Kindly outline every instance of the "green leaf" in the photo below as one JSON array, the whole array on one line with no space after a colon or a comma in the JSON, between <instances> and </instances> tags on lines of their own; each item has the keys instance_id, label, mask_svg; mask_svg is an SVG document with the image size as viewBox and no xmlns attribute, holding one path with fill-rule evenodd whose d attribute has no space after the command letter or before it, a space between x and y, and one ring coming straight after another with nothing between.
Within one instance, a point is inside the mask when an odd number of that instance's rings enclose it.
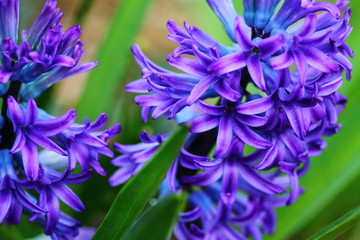
<instances>
[{"instance_id":1,"label":"green leaf","mask_svg":"<svg viewBox=\"0 0 360 240\"><path fill-rule=\"evenodd\" d=\"M84 20L88 14L95 1L93 0L83 0L79 9L78 8L76 15L75 13L75 18L74 22L75 24L82 25L84 21Z\"/></svg>"},{"instance_id":2,"label":"green leaf","mask_svg":"<svg viewBox=\"0 0 360 240\"><path fill-rule=\"evenodd\" d=\"M118 83L122 76L128 72L128 66L131 59L130 54L130 47L133 43L134 38L137 34L148 7L152 1L150 0L122 0L112 20L110 27L108 29L107 34L100 47L96 59L100 64L90 72L88 80L82 96L80 100L77 113L80 119L85 117L89 117L94 120L100 113L104 112L108 113L115 108L115 98L116 94L122 94L118 87Z\"/></svg>"},{"instance_id":3,"label":"green leaf","mask_svg":"<svg viewBox=\"0 0 360 240\"><path fill-rule=\"evenodd\" d=\"M6 225L2 225L1 227L0 225L0 239L5 240L19 240L24 239L24 238L17 227L17 226L12 225L10 226Z\"/></svg>"},{"instance_id":4,"label":"green leaf","mask_svg":"<svg viewBox=\"0 0 360 240\"><path fill-rule=\"evenodd\" d=\"M360 207L358 207L342 216L332 223L316 234L309 238L309 240L332 240L339 236L360 220Z\"/></svg>"},{"instance_id":5,"label":"green leaf","mask_svg":"<svg viewBox=\"0 0 360 240\"><path fill-rule=\"evenodd\" d=\"M156 192L161 183L164 179L169 168L178 154L187 135L188 131L186 127L182 126L164 143L139 173L134 176L119 192L110 209L94 236L93 240L104 239L120 239L126 231L130 228L132 224L140 214L147 202Z\"/></svg>"},{"instance_id":6,"label":"green leaf","mask_svg":"<svg viewBox=\"0 0 360 240\"><path fill-rule=\"evenodd\" d=\"M353 191L360 186L360 176L350 183L352 184L347 184L346 188L341 190L333 199L330 203L326 205L323 209L314 216L311 221L307 222L301 229L296 229L296 233L291 234L299 239L307 239L307 237L311 236L318 232L323 228L349 211L353 209L359 205L360 191Z\"/></svg>"},{"instance_id":7,"label":"green leaf","mask_svg":"<svg viewBox=\"0 0 360 240\"><path fill-rule=\"evenodd\" d=\"M176 223L180 213L184 208L187 198L184 194L172 194L162 199L154 206L148 208L135 224L131 228L123 238L125 240L137 240L142 239L145 235L147 240L165 240L169 238L174 226Z\"/></svg>"}]
</instances>

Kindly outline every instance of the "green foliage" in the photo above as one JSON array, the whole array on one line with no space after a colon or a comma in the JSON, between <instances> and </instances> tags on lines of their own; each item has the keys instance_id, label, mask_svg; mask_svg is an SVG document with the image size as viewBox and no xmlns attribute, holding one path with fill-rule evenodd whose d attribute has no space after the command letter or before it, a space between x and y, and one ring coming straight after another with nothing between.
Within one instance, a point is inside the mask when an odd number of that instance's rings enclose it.
<instances>
[{"instance_id":1,"label":"green foliage","mask_svg":"<svg viewBox=\"0 0 360 240\"><path fill-rule=\"evenodd\" d=\"M126 234L123 239L126 240L137 240L142 239L145 235L147 240L165 240L169 238L174 226L178 220L179 214L184 208L187 199L185 194L173 194L167 196L159 201L155 206L149 207L139 219Z\"/></svg>"},{"instance_id":2,"label":"green foliage","mask_svg":"<svg viewBox=\"0 0 360 240\"><path fill-rule=\"evenodd\" d=\"M93 6L94 0L82 0L82 3L80 7L77 12L74 23L77 24L82 25L92 6Z\"/></svg>"},{"instance_id":3,"label":"green foliage","mask_svg":"<svg viewBox=\"0 0 360 240\"><path fill-rule=\"evenodd\" d=\"M308 239L311 240L332 240L339 236L344 232L348 230L352 225L360 220L360 207L358 207L344 215L322 230L313 236Z\"/></svg>"},{"instance_id":4,"label":"green foliage","mask_svg":"<svg viewBox=\"0 0 360 240\"><path fill-rule=\"evenodd\" d=\"M139 215L149 199L155 194L161 183L164 179L169 168L180 150L188 131L186 127L180 127L159 149L156 153L142 169L141 171L128 181L118 194L104 220L95 234L93 240L104 239L120 239L123 235L128 230Z\"/></svg>"},{"instance_id":5,"label":"green foliage","mask_svg":"<svg viewBox=\"0 0 360 240\"><path fill-rule=\"evenodd\" d=\"M18 228L16 227L18 226L11 226L1 225L0 228L0 239L5 240L22 240L23 238L23 237Z\"/></svg>"},{"instance_id":6,"label":"green foliage","mask_svg":"<svg viewBox=\"0 0 360 240\"><path fill-rule=\"evenodd\" d=\"M94 120L100 113L104 112L109 113L115 108L115 98L116 94L121 94L117 87L121 76L126 73L129 65L130 53L130 47L133 43L136 35L141 26L142 21L148 7L152 1L146 0L123 0L119 4L106 35L98 51L96 59L100 63L99 66L91 71L82 97L79 104L77 112L80 119L85 117L89 117Z\"/></svg>"}]
</instances>

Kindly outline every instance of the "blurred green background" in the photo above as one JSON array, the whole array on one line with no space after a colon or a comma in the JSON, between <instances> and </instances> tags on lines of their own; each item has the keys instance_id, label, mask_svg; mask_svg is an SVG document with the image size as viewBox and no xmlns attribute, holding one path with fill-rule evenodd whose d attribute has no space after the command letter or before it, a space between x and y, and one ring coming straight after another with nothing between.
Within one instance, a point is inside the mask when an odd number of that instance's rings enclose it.
<instances>
[{"instance_id":1,"label":"blurred green background","mask_svg":"<svg viewBox=\"0 0 360 240\"><path fill-rule=\"evenodd\" d=\"M52 88L40 97L40 105L53 114L60 114L71 108L76 108L80 118L88 116L93 120L100 112L107 112L112 123L120 122L123 128L118 141L125 143L136 143L140 132L145 129L152 133L166 132L174 126L173 122L162 119L143 124L140 119L140 108L133 102L134 94L126 93L124 87L127 82L140 78L140 70L131 56L129 48L133 43L138 43L149 58L166 67L166 55L170 54L176 45L167 39L166 23L170 19L175 20L180 25L185 21L200 28L224 44L230 43L218 20L207 5L205 0L59 0L58 5L65 14L62 22L65 29L75 24L81 23L83 31L81 38L84 43L85 54L82 61L100 60L99 67L91 72L67 79ZM360 31L357 27L359 20L360 1L353 1L349 4L353 12L351 24L355 28L347 42L355 52L353 75L352 81L344 83L341 92L347 96L350 101L338 121L344 125L337 135L328 140L328 145L322 156L313 158L309 173L300 181L306 190L302 197L292 206L278 210L278 226L275 235L267 238L276 240L287 239L299 240L307 238L345 213L360 204L360 75L358 53L360 49ZM113 188L108 185L106 177L95 176L86 183L74 189L84 202L87 209L81 213L74 212L64 205L63 210L81 221L84 226L97 226L105 215L120 187ZM21 4L21 27L27 29L40 10L44 1L38 0L23 0ZM24 238L32 237L42 230L33 224L28 224L25 217L23 223L17 228L0 226L0 234L11 229ZM360 222L338 239L360 240ZM109 175L116 169L109 164L109 158L103 158L102 163ZM241 14L241 0L234 1Z\"/></svg>"}]
</instances>

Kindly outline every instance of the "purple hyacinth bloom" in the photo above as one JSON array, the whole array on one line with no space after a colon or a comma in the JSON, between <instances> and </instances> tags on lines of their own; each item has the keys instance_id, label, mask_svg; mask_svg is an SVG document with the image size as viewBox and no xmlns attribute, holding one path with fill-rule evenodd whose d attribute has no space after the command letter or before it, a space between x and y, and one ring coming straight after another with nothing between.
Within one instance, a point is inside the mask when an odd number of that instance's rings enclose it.
<instances>
[{"instance_id":1,"label":"purple hyacinth bloom","mask_svg":"<svg viewBox=\"0 0 360 240\"><path fill-rule=\"evenodd\" d=\"M289 43L287 44L288 50L282 54L270 60L271 61L271 65L274 70L284 69L290 66L295 62L301 84L304 85L306 77L308 65L320 71L327 73L336 73L339 69L339 65L332 59L316 47L327 38L331 31L322 31L318 33L320 34L315 34L317 22L315 14L311 14L306 16L304 24L298 33L294 36L290 36Z\"/></svg>"},{"instance_id":2,"label":"purple hyacinth bloom","mask_svg":"<svg viewBox=\"0 0 360 240\"><path fill-rule=\"evenodd\" d=\"M173 73L162 68L156 65L147 58L141 51L137 45L133 45L132 51L138 64L144 68L142 78L127 85L127 90L131 92L143 93L154 92L146 95L137 96L135 100L139 105L143 107L142 116L143 121L146 121L149 114L151 114L152 118L156 118L164 114L168 114L169 118L173 118L176 114L186 106L186 100L189 89L192 89L201 79L184 74ZM183 86L175 90L174 86ZM181 81L182 85L178 85Z\"/></svg>"},{"instance_id":3,"label":"purple hyacinth bloom","mask_svg":"<svg viewBox=\"0 0 360 240\"><path fill-rule=\"evenodd\" d=\"M74 124L76 116L74 109L69 111L61 117L54 117L38 109L34 100L29 100L26 108L18 103L13 97L9 95L7 102L10 120L13 124L14 136L5 136L13 141L11 149L6 151L2 150L4 157L1 161L1 185L0 195L3 199L1 222L18 224L24 208L26 213L31 215L29 221L36 221L46 215L45 234L52 235L60 222L60 208L59 199L78 212L84 210L84 206L81 201L66 184L79 184L87 180L91 175L92 171L88 166L92 166L99 174L106 174L98 161L100 153L111 157L114 155L108 147L108 140L113 137L121 130L118 124L108 129L102 130L106 122L107 118L105 114L100 115L94 123ZM58 163L53 165L67 168L63 173L53 169L38 155L38 147L46 149L55 159L59 156ZM82 174L71 174L79 161L82 170ZM14 171L14 159L22 166L18 174ZM26 194L27 190L34 190L38 193L38 197ZM21 151L21 155L16 153ZM43 155L46 157L51 155Z\"/></svg>"},{"instance_id":4,"label":"purple hyacinth bloom","mask_svg":"<svg viewBox=\"0 0 360 240\"><path fill-rule=\"evenodd\" d=\"M218 42L213 38L209 35L200 29L195 26L189 25L186 21L184 24L183 29L176 24L177 23L169 19L167 26L169 32L168 39L179 45L179 47L175 48L172 55L175 57L177 57L183 54L189 54L193 55L193 46L198 47L199 51L207 55L214 54L216 49L222 56L230 52L232 48L224 45ZM229 28L231 24L231 31L233 31L233 23L229 24ZM212 1L215 4L213 8L217 8L216 3ZM222 14L221 15L227 18L229 17ZM226 20L226 22L230 22L233 20ZM219 12L223 9L218 8ZM233 18L235 19L235 15Z\"/></svg>"},{"instance_id":5,"label":"purple hyacinth bloom","mask_svg":"<svg viewBox=\"0 0 360 240\"><path fill-rule=\"evenodd\" d=\"M10 153L22 152L22 156L25 172L29 180L33 181L37 180L39 170L39 166L37 145L38 145L62 155L67 155L67 153L55 143L47 137L53 136L61 132L70 126L74 122L76 117L75 110L71 110L64 115L56 119L39 121L38 116L38 110L34 100L29 100L26 115L22 111L19 105L11 95L8 99L9 112L13 123L16 136L13 147L11 148Z\"/></svg>"},{"instance_id":6,"label":"purple hyacinth bloom","mask_svg":"<svg viewBox=\"0 0 360 240\"><path fill-rule=\"evenodd\" d=\"M77 211L83 211L85 207L79 197L69 188L68 184L80 184L88 180L94 170L102 175L106 173L99 162L99 155L114 156L109 147L109 140L119 133L121 125L117 124L104 130L107 119L106 114L101 114L95 122L85 121L81 124L75 123L76 115L75 110L71 110L59 117L50 115L38 107L34 99L53 84L65 78L91 69L96 66L97 62L79 63L84 51L80 40L81 30L79 26L75 26L63 31L60 22L63 15L57 7L57 0L47 0L40 14L28 31L22 31L21 41L18 36L19 18L19 0L0 0L0 42L1 60L0 73L0 95L2 99L0 125L0 223L19 224L23 214L30 216L29 221L37 221L44 229L45 234L50 236L54 239L74 239L79 233L80 223L61 212L60 201Z\"/></svg>"},{"instance_id":7,"label":"purple hyacinth bloom","mask_svg":"<svg viewBox=\"0 0 360 240\"><path fill-rule=\"evenodd\" d=\"M178 124L189 124L191 132L169 171L164 185L171 191L188 191L190 196L187 207L191 211L183 213L175 230L176 236L180 239L230 239L262 239L262 235L274 233L275 223L274 208L295 203L303 191L299 184L299 178L307 172L312 156L319 155L326 146L325 136L331 136L338 132L341 126L337 122L338 115L345 106L346 98L337 92L343 82L343 72L350 80L352 65L348 58L354 55L345 41L353 28L349 24L351 10L347 8L349 2L340 0L334 4L322 1L304 0L243 0L244 18L238 16L231 0L207 0L208 4L222 23L233 45L226 47L198 28L185 23L183 29L172 21L168 21L169 39L179 45L167 59L168 63L183 73L172 72L158 66L145 57L136 45L132 48L136 60L142 69L142 78L127 85L127 91L139 93L134 99L143 109L143 121L150 114L153 119L163 115L178 120ZM141 151L121 150L125 153L117 165L121 167L116 176L122 184L135 171L142 166L136 163L137 154L148 157L140 162L145 162L151 157L143 154L148 148L142 143Z\"/></svg>"},{"instance_id":8,"label":"purple hyacinth bloom","mask_svg":"<svg viewBox=\"0 0 360 240\"><path fill-rule=\"evenodd\" d=\"M216 127L218 127L218 133L216 147L214 154L214 157L219 157L226 156L233 136L235 135L252 147L261 148L268 148L272 145L268 141L254 131L251 127L260 127L266 124L269 118L255 115L262 113L272 106L272 102L271 97L257 99L237 106L225 101L222 105L212 106L200 102L198 105L205 113L191 121L191 131L197 133L207 131Z\"/></svg>"},{"instance_id":9,"label":"purple hyacinth bloom","mask_svg":"<svg viewBox=\"0 0 360 240\"><path fill-rule=\"evenodd\" d=\"M25 71L29 72L24 76L28 77L23 82L28 82L33 81L33 79L45 72L49 72L51 70L56 67L65 67L69 68L74 67L76 63L75 59L74 59L69 56L61 54L64 49L60 49L60 43L66 42L63 39L62 32L50 29L47 33L42 40L38 51L33 51L29 53L29 57L33 63L25 67ZM72 35L74 35L74 31L72 31ZM72 29L67 30L71 31ZM76 35L80 35L79 33Z\"/></svg>"},{"instance_id":10,"label":"purple hyacinth bloom","mask_svg":"<svg viewBox=\"0 0 360 240\"><path fill-rule=\"evenodd\" d=\"M59 214L58 220L59 219L54 229L52 229L52 232L46 235L50 235L52 239L56 240L67 239L73 239L78 236L79 236L81 224L77 221L69 216L61 212ZM43 216L42 216L35 220L35 221L39 223L43 228L46 228L47 224L47 219ZM86 239L91 239L89 238L83 238Z\"/></svg>"},{"instance_id":11,"label":"purple hyacinth bloom","mask_svg":"<svg viewBox=\"0 0 360 240\"><path fill-rule=\"evenodd\" d=\"M189 183L195 186L206 186L216 181L222 177L222 188L221 197L225 203L232 204L239 186L237 186L239 177L258 190L268 194L286 193L286 189L280 186L275 184L264 175L259 174L256 170L248 166L247 162L254 160L244 157L242 152L244 143L235 137L232 142L230 148L230 155L224 158L216 159L210 161L206 161L194 159L194 160L199 167L204 170L202 173L192 176L182 176L181 181L185 183Z\"/></svg>"},{"instance_id":12,"label":"purple hyacinth bloom","mask_svg":"<svg viewBox=\"0 0 360 240\"><path fill-rule=\"evenodd\" d=\"M240 87L238 82L236 81L237 75L232 76L232 80L226 81L211 74L207 71L206 66L220 56L220 51L227 52L229 51L221 50L221 46L211 48L208 52L204 53L202 49L210 46L202 46L205 37L206 41L208 36L197 36L202 34L186 25L189 29L191 36L197 44L190 47L190 51L194 54L199 57L200 61L195 61L183 57L179 57L175 54L168 56L169 64L187 73L177 73L169 71L158 66L152 62L142 53L137 45L132 46L132 50L136 60L143 69L142 79L131 83L127 85L127 90L131 92L144 93L151 93L146 95L137 96L135 100L143 109L142 119L145 121L150 113L152 118L156 118L164 114L168 114L168 118L174 118L176 114L199 99L213 97L219 94L232 101L236 101L241 95L238 91ZM172 25L170 29L178 34L181 29Z\"/></svg>"},{"instance_id":13,"label":"purple hyacinth bloom","mask_svg":"<svg viewBox=\"0 0 360 240\"><path fill-rule=\"evenodd\" d=\"M323 11L330 13L331 17L329 15L329 20L338 19L342 16L341 15L339 8L334 4L327 2L321 1L314 4L305 4L308 6L304 7L304 1L304 0L286 0L281 7L277 13L272 17L267 25L263 28L264 32L268 33L274 30L282 29L286 29L301 19L305 17L310 14ZM305 2L310 2L305 0ZM342 2L342 0L339 1Z\"/></svg>"},{"instance_id":14,"label":"purple hyacinth bloom","mask_svg":"<svg viewBox=\"0 0 360 240\"><path fill-rule=\"evenodd\" d=\"M221 195L221 184L218 182L208 186L201 191L193 191L189 197L189 206L191 210L181 214L178 225L175 228L175 234L180 239L225 239L247 239L252 238L261 240L264 233L271 234L274 232L276 221L274 210L285 205L287 196L284 196L276 198L272 195L259 195L254 189L248 188L249 197L237 193L231 206L226 205L223 201L219 199Z\"/></svg>"},{"instance_id":15,"label":"purple hyacinth bloom","mask_svg":"<svg viewBox=\"0 0 360 240\"><path fill-rule=\"evenodd\" d=\"M220 75L237 70L241 70L246 66L253 81L258 88L265 92L266 90L266 85L262 69L262 62L265 62L284 45L284 37L281 33L264 39L258 38L251 40L251 29L246 25L240 16L235 19L235 36L241 50L224 56L208 67L208 70L218 75Z\"/></svg>"},{"instance_id":16,"label":"purple hyacinth bloom","mask_svg":"<svg viewBox=\"0 0 360 240\"><path fill-rule=\"evenodd\" d=\"M80 222L77 221L68 215L64 213L61 212L59 218L58 224L56 226L54 230L50 235L51 239L55 240L72 239L91 240L96 230L95 228L83 227L82 227ZM42 217L36 220L39 224L45 228L46 224L46 218ZM49 238L43 235L45 234L42 234L38 236L33 239L47 239Z\"/></svg>"},{"instance_id":17,"label":"purple hyacinth bloom","mask_svg":"<svg viewBox=\"0 0 360 240\"><path fill-rule=\"evenodd\" d=\"M0 13L0 20L3 25L1 28L0 33L0 39L3 40L9 38L14 40L14 42L17 42L18 38L19 13L19 1L17 0L2 0L0 3L1 4Z\"/></svg>"},{"instance_id":18,"label":"purple hyacinth bloom","mask_svg":"<svg viewBox=\"0 0 360 240\"><path fill-rule=\"evenodd\" d=\"M3 39L1 46L2 44L2 61L3 67L5 72L11 76L11 80L13 81L19 79L21 76L21 70L25 65L29 63L29 59L27 57L30 51L30 47L28 43L24 42L18 46L15 44L13 38ZM3 81L2 83L7 83Z\"/></svg>"},{"instance_id":19,"label":"purple hyacinth bloom","mask_svg":"<svg viewBox=\"0 0 360 240\"><path fill-rule=\"evenodd\" d=\"M22 31L22 42L18 44L19 6L19 0L1 1L0 10L0 19L3 24L0 33L2 57L2 67L0 70L0 83L4 84L7 80L14 81L19 81L23 83L20 95L22 99L27 100L38 97L43 91L55 83L63 79L71 76L94 68L97 64L96 62L82 63L78 63L84 52L82 48L82 42L78 39L81 34L81 30L79 26L74 26L65 31L62 30L62 25L59 23L63 15L56 6L57 4L56 0L47 0L40 14L28 31Z\"/></svg>"},{"instance_id":20,"label":"purple hyacinth bloom","mask_svg":"<svg viewBox=\"0 0 360 240\"><path fill-rule=\"evenodd\" d=\"M35 189L39 194L39 199L37 205L46 210L47 210L46 219L45 234L49 235L54 232L55 228L59 221L60 215L60 211L59 198L65 203L72 208L77 211L83 211L85 207L80 199L76 195L66 184L78 184L83 182L87 180L91 175L92 171L90 170L81 174L70 174L70 170L67 170L63 173L58 172L51 169L43 168L37 182L31 182L26 180L22 181L24 188L31 189ZM34 221L39 218L43 214L35 213L30 217L29 221Z\"/></svg>"},{"instance_id":21,"label":"purple hyacinth bloom","mask_svg":"<svg viewBox=\"0 0 360 240\"><path fill-rule=\"evenodd\" d=\"M102 168L99 162L99 154L105 155L109 157L113 157L113 153L108 147L108 139L113 137L120 132L120 126L118 123L108 130L98 131L106 125L107 118L106 114L102 114L92 123L87 121L83 124L75 124L69 125L71 126L57 136L68 153L69 157L69 165L71 170L75 169L77 162L79 163L82 170L85 171L91 166L93 167L96 172L102 175L106 175L106 171Z\"/></svg>"},{"instance_id":22,"label":"purple hyacinth bloom","mask_svg":"<svg viewBox=\"0 0 360 240\"><path fill-rule=\"evenodd\" d=\"M119 185L125 182L137 173L144 165L153 155L166 138L166 135L159 134L155 136L149 136L147 132L143 131L139 137L142 142L137 144L131 145L127 145L115 143L114 148L119 152L124 154L117 157L112 160L112 164L121 168L116 171L109 179L110 185L115 186Z\"/></svg>"},{"instance_id":23,"label":"purple hyacinth bloom","mask_svg":"<svg viewBox=\"0 0 360 240\"><path fill-rule=\"evenodd\" d=\"M9 150L1 150L0 153L1 158L0 165L0 198L1 202L0 207L0 223L19 224L22 213L24 208L28 211L39 214L43 214L48 212L43 208L39 207L25 192L22 184L18 180L14 165L14 160L12 156L9 152Z\"/></svg>"}]
</instances>

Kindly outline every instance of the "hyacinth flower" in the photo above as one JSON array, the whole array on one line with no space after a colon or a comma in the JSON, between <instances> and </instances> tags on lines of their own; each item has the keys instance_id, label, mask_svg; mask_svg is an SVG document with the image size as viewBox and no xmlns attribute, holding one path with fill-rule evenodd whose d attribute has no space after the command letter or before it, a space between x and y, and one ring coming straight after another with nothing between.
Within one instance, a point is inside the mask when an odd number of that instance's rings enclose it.
<instances>
[{"instance_id":1,"label":"hyacinth flower","mask_svg":"<svg viewBox=\"0 0 360 240\"><path fill-rule=\"evenodd\" d=\"M142 142L138 144L134 145L127 145L116 143L114 145L114 149L119 152L124 154L117 157L110 162L115 166L121 167L109 178L109 183L114 186L121 184L125 182L130 178L135 175L150 158L156 151L166 138L166 136L159 134L155 136L151 136L144 130L139 137Z\"/></svg>"},{"instance_id":2,"label":"hyacinth flower","mask_svg":"<svg viewBox=\"0 0 360 240\"><path fill-rule=\"evenodd\" d=\"M60 202L65 203L76 211L83 211L85 207L80 198L71 190L70 185L83 183L89 179L94 171L103 175L107 174L98 161L101 155L113 157L113 153L109 148L109 140L120 132L119 124L104 130L107 119L106 115L102 114L93 122L86 120L81 123L76 123L76 112L74 108L59 117L50 115L38 107L35 99L45 90L55 83L65 78L95 68L97 62L78 63L83 54L82 43L78 38L82 32L79 26L74 26L63 32L60 22L63 15L56 6L57 2L53 0L47 0L41 12L29 30L24 30L20 39L18 35L19 15L19 0L2 0L0 4L0 19L1 23L0 38L1 42L0 93L2 100L0 135L0 223L13 224L19 224L20 220L24 214L29 215L29 222L38 222L44 229L44 233L55 239L74 239L79 233L81 224L75 220L61 212Z\"/></svg>"},{"instance_id":3,"label":"hyacinth flower","mask_svg":"<svg viewBox=\"0 0 360 240\"><path fill-rule=\"evenodd\" d=\"M274 209L285 206L285 201L286 197L275 199L270 196L266 197L259 195L254 189L248 188L249 196L245 197L240 194L235 195L231 209L222 202L218 203L218 199L221 195L221 183L216 183L211 185L204 187L203 191L193 192L189 197L189 203L190 210L181 214L177 225L174 230L176 236L180 239L236 239L245 240L252 236L255 239L260 239L263 234L270 234L274 232L275 228L275 214ZM241 230L230 227L229 223L240 226Z\"/></svg>"},{"instance_id":4,"label":"hyacinth flower","mask_svg":"<svg viewBox=\"0 0 360 240\"><path fill-rule=\"evenodd\" d=\"M187 191L189 195L186 212L182 214L175 229L177 239L225 239L262 239L262 235L274 233L276 225L275 208L294 204L304 190L299 185L299 178L308 172L311 156L319 155L326 146L324 136L334 135L341 127L337 122L337 117L346 104L346 98L336 91L342 86L344 71L349 80L352 67L348 58L354 55L345 41L353 28L348 25L351 11L347 7L348 1L339 0L334 4L323 1L290 0L280 1L243 0L244 11L243 16L237 13L231 0L207 0L208 4L222 23L233 45L225 46L198 28L185 22L183 28L172 21L168 21L169 39L179 45L167 58L168 64L180 70L175 73L157 65L146 57L137 44L131 48L135 58L142 71L141 79L127 84L127 90L140 94L134 99L142 108L142 119L146 122L149 115L154 119L162 116L190 126L190 131L181 151L171 166L164 183L168 190L161 189L163 194L176 191ZM121 146L122 157L113 164L121 168L111 178L111 185L121 184L150 159L159 143L147 144Z\"/></svg>"}]
</instances>

